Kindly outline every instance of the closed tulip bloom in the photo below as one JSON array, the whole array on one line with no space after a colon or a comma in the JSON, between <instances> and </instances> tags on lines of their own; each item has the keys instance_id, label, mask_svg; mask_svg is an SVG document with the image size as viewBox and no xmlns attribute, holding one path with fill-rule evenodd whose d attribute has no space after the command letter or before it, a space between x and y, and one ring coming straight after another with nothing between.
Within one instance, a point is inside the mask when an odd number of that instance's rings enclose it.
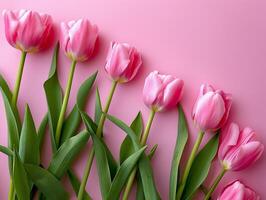
<instances>
[{"instance_id":1,"label":"closed tulip bloom","mask_svg":"<svg viewBox=\"0 0 266 200\"><path fill-rule=\"evenodd\" d=\"M256 193L255 191L254 191L250 188L246 186L242 183L240 181L236 181L226 186L223 190L218 200L260 200L260 198Z\"/></svg>"},{"instance_id":2,"label":"closed tulip bloom","mask_svg":"<svg viewBox=\"0 0 266 200\"><path fill-rule=\"evenodd\" d=\"M181 99L183 92L184 83L183 80L174 77L170 75L161 75L158 71L154 71L149 74L145 81L144 87L143 90L143 99L145 104L150 108L155 110L156 111L160 111L170 109L174 107L178 104Z\"/></svg>"},{"instance_id":3,"label":"closed tulip bloom","mask_svg":"<svg viewBox=\"0 0 266 200\"><path fill-rule=\"evenodd\" d=\"M118 82L120 83L124 83L132 80L136 75L142 63L142 60L140 55L138 51L133 47L126 43L118 43L112 42L110 46L106 61L105 69L108 74L113 80Z\"/></svg>"},{"instance_id":4,"label":"closed tulip bloom","mask_svg":"<svg viewBox=\"0 0 266 200\"><path fill-rule=\"evenodd\" d=\"M193 120L202 131L214 131L220 128L224 125L227 120L229 113L231 107L232 101L231 95L225 93L221 90L215 90L211 85L203 84L200 89L200 92L197 100L194 106L192 114Z\"/></svg>"},{"instance_id":5,"label":"closed tulip bloom","mask_svg":"<svg viewBox=\"0 0 266 200\"><path fill-rule=\"evenodd\" d=\"M47 47L51 44L52 40L52 34L53 24L51 16L44 14L40 14L36 12L32 11L23 10L15 11L8 11L4 10L3 13L5 28L5 34L8 41L12 46L24 52L37 52Z\"/></svg>"},{"instance_id":6,"label":"closed tulip bloom","mask_svg":"<svg viewBox=\"0 0 266 200\"><path fill-rule=\"evenodd\" d=\"M247 127L240 131L238 125L232 122L229 127L223 131L218 154L219 158L223 164L225 168L230 170L237 171L244 169L251 165L255 162L260 158L262 154L264 149L264 145L256 139L256 134L251 128Z\"/></svg>"},{"instance_id":7,"label":"closed tulip bloom","mask_svg":"<svg viewBox=\"0 0 266 200\"><path fill-rule=\"evenodd\" d=\"M80 19L76 21L71 21L67 23L63 22L62 21L61 26L60 45L68 57L73 60L82 62L88 60L92 54L94 50L95 45L98 35L98 29L96 25L92 25L87 19Z\"/></svg>"}]
</instances>

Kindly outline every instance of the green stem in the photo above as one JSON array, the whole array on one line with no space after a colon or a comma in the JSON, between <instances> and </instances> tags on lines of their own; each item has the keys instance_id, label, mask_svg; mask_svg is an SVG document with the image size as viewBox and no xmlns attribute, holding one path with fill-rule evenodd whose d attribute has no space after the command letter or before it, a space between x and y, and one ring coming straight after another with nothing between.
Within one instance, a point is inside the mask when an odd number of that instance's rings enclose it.
<instances>
[{"instance_id":1,"label":"green stem","mask_svg":"<svg viewBox=\"0 0 266 200\"><path fill-rule=\"evenodd\" d=\"M204 134L203 130L202 132L201 130L199 134L192 150L189 158L186 165L183 176L181 180L181 182L177 192L177 200L180 200L182 196L183 191L185 187L188 176L193 162L195 158L196 154L198 151L200 145L202 141Z\"/></svg>"},{"instance_id":2,"label":"green stem","mask_svg":"<svg viewBox=\"0 0 266 200\"><path fill-rule=\"evenodd\" d=\"M216 188L223 177L227 171L227 170L224 166L221 171L215 180L208 192L204 199L205 200L209 200L212 194Z\"/></svg>"},{"instance_id":3,"label":"green stem","mask_svg":"<svg viewBox=\"0 0 266 200\"><path fill-rule=\"evenodd\" d=\"M12 178L10 180L10 188L8 196L8 200L14 200L15 195L14 190L14 188Z\"/></svg>"},{"instance_id":4,"label":"green stem","mask_svg":"<svg viewBox=\"0 0 266 200\"><path fill-rule=\"evenodd\" d=\"M21 57L19 65L19 67L15 84L14 89L12 96L12 99L11 102L14 109L16 106L19 92L22 78L24 66L27 53L23 51L22 52ZM13 200L14 198L15 193L14 192L14 187L12 177L10 177L10 186L8 198L9 200Z\"/></svg>"},{"instance_id":5,"label":"green stem","mask_svg":"<svg viewBox=\"0 0 266 200\"><path fill-rule=\"evenodd\" d=\"M17 103L18 96L21 83L21 79L22 79L23 72L26 56L27 53L23 51L22 51L19 67L17 76L14 89L12 97L12 106L14 106L15 107Z\"/></svg>"},{"instance_id":6,"label":"green stem","mask_svg":"<svg viewBox=\"0 0 266 200\"><path fill-rule=\"evenodd\" d=\"M61 134L62 126L63 126L64 118L68 102L70 93L73 80L76 65L76 61L74 59L72 62L70 71L66 88L66 91L64 97L63 102L60 113L58 121L56 130L56 134L55 137L57 146L59 146Z\"/></svg>"},{"instance_id":7,"label":"green stem","mask_svg":"<svg viewBox=\"0 0 266 200\"><path fill-rule=\"evenodd\" d=\"M154 109L152 109L150 113L150 115L145 129L140 141L140 143L143 147L146 144L147 140L150 130L155 114L156 113ZM130 192L134 182L137 170L136 166L131 173L128 180L123 196L122 200L127 200L129 196Z\"/></svg>"},{"instance_id":8,"label":"green stem","mask_svg":"<svg viewBox=\"0 0 266 200\"><path fill-rule=\"evenodd\" d=\"M100 137L101 137L103 133L103 129L104 123L106 119L106 114L107 114L113 97L116 87L118 83L117 81L113 81L112 84L110 92L105 106L103 111L102 112L100 120L97 128L96 135ZM82 200L83 198L85 189L90 172L92 164L94 158L95 152L93 146L88 156L87 162L85 168L84 173L80 187L78 195L78 200Z\"/></svg>"}]
</instances>

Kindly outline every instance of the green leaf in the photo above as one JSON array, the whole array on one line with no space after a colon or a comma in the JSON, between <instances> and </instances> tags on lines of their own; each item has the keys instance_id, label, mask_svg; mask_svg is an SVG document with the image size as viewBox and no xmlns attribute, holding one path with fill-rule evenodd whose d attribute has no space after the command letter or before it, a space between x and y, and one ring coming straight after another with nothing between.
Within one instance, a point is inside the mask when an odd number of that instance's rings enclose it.
<instances>
[{"instance_id":1,"label":"green leaf","mask_svg":"<svg viewBox=\"0 0 266 200\"><path fill-rule=\"evenodd\" d=\"M65 190L60 181L48 171L47 170L35 165L27 164L26 163L25 168L29 177L32 181L47 199L52 200L56 200L63 199L65 200L69 199L68 194ZM30 198L26 199L29 200L29 199Z\"/></svg>"},{"instance_id":2,"label":"green leaf","mask_svg":"<svg viewBox=\"0 0 266 200\"><path fill-rule=\"evenodd\" d=\"M170 200L176 200L176 196L178 181L178 174L180 161L186 145L188 138L188 130L186 118L182 107L181 104L179 104L178 109L178 128L176 142L172 160L170 176L170 180L169 197Z\"/></svg>"},{"instance_id":3,"label":"green leaf","mask_svg":"<svg viewBox=\"0 0 266 200\"><path fill-rule=\"evenodd\" d=\"M144 191L143 192L143 187L141 179L139 172L137 174L137 179L136 177L137 181L137 187L136 196L136 200L145 200Z\"/></svg>"},{"instance_id":4,"label":"green leaf","mask_svg":"<svg viewBox=\"0 0 266 200\"><path fill-rule=\"evenodd\" d=\"M143 185L144 192L146 200L147 199L154 199L152 200L160 199L159 195L156 188L154 180L151 166L150 162L148 158L144 153L139 160L139 165L138 165L142 181ZM132 129L129 127L122 121L113 116L109 115L107 115L107 118L112 122L122 129L125 133L127 133L130 138L131 138L135 151L138 151L140 148L140 146L138 138Z\"/></svg>"},{"instance_id":5,"label":"green leaf","mask_svg":"<svg viewBox=\"0 0 266 200\"><path fill-rule=\"evenodd\" d=\"M219 139L219 134L216 134L216 135L212 137L202 150L198 153L192 165L187 181L184 191L182 199L188 200L192 197L194 193L200 186L203 183L207 176L213 159L214 159L218 149Z\"/></svg>"},{"instance_id":6,"label":"green leaf","mask_svg":"<svg viewBox=\"0 0 266 200\"><path fill-rule=\"evenodd\" d=\"M42 121L41 122L40 126L39 126L37 134L38 138L39 148L40 154L41 152L41 151L43 143L44 137L46 132L46 128L48 123L48 112L44 117Z\"/></svg>"},{"instance_id":7,"label":"green leaf","mask_svg":"<svg viewBox=\"0 0 266 200\"><path fill-rule=\"evenodd\" d=\"M67 173L71 184L74 190L76 195L78 196L79 189L81 184L80 181L73 171L74 170L68 170ZM83 200L92 200L92 199L86 191L85 191L83 196Z\"/></svg>"},{"instance_id":8,"label":"green leaf","mask_svg":"<svg viewBox=\"0 0 266 200\"><path fill-rule=\"evenodd\" d=\"M5 107L6 112L6 116L8 128L9 146L12 149L18 150L19 144L19 138L20 128L16 120L16 118L13 112L12 107L8 99L8 98L2 89L1 87L1 90Z\"/></svg>"},{"instance_id":9,"label":"green leaf","mask_svg":"<svg viewBox=\"0 0 266 200\"><path fill-rule=\"evenodd\" d=\"M13 153L12 150L7 147L0 145L0 152L1 152L5 154L10 157L13 157Z\"/></svg>"},{"instance_id":10,"label":"green leaf","mask_svg":"<svg viewBox=\"0 0 266 200\"><path fill-rule=\"evenodd\" d=\"M107 119L108 119L117 126L121 129L131 138L135 151L138 151L139 150L141 146L139 142L139 140L135 133L129 126L119 119L111 115L106 115Z\"/></svg>"},{"instance_id":11,"label":"green leaf","mask_svg":"<svg viewBox=\"0 0 266 200\"><path fill-rule=\"evenodd\" d=\"M46 97L48 109L48 113L50 129L51 137L51 141L53 152L55 152L57 148L56 145L55 140L55 136L58 119L59 117L62 104L62 91L57 75L57 66L58 56L59 44L56 45L54 52L52 62L50 70L48 79L45 81L44 86Z\"/></svg>"},{"instance_id":12,"label":"green leaf","mask_svg":"<svg viewBox=\"0 0 266 200\"><path fill-rule=\"evenodd\" d=\"M74 135L75 132L79 125L80 125L81 119L79 111L79 109L82 110L84 109L88 95L94 83L97 76L97 72L96 72L92 75L86 80L84 82L80 87L77 96L77 100L76 104L64 122L62 129L61 140L60 142L61 144L69 138Z\"/></svg>"},{"instance_id":13,"label":"green leaf","mask_svg":"<svg viewBox=\"0 0 266 200\"><path fill-rule=\"evenodd\" d=\"M143 192L143 187L141 179L141 178L138 170L137 175L137 186L136 199L139 200L145 200L144 191ZM157 144L153 146L148 155L148 158L151 160L153 157L157 149L158 145L159 144Z\"/></svg>"},{"instance_id":14,"label":"green leaf","mask_svg":"<svg viewBox=\"0 0 266 200\"><path fill-rule=\"evenodd\" d=\"M103 141L103 146L104 146L108 162L109 170L110 168L111 179L113 179L116 174L118 168L118 164L114 158L111 152L105 143ZM95 124L91 118L84 112L80 111L85 125L89 133L94 132L92 133L96 133L97 128L97 124Z\"/></svg>"},{"instance_id":15,"label":"green leaf","mask_svg":"<svg viewBox=\"0 0 266 200\"><path fill-rule=\"evenodd\" d=\"M36 130L32 116L31 112L27 104L26 106L24 120L22 128L21 133L19 148L19 154L21 159L23 163L39 165L40 163L39 143L39 141L37 135Z\"/></svg>"},{"instance_id":16,"label":"green leaf","mask_svg":"<svg viewBox=\"0 0 266 200\"><path fill-rule=\"evenodd\" d=\"M5 80L1 74L0 75L0 87L5 94L10 104L11 105L12 105L11 101L12 101L12 93L8 86L7 82ZM20 131L21 124L21 121L19 115L19 113L17 107L14 107L12 106L12 109L18 125Z\"/></svg>"},{"instance_id":17,"label":"green leaf","mask_svg":"<svg viewBox=\"0 0 266 200\"><path fill-rule=\"evenodd\" d=\"M146 148L146 146L129 156L123 163L119 168L117 173L111 185L111 187L106 200L119 199L120 192L121 192L130 174L136 165L140 157L145 150Z\"/></svg>"},{"instance_id":18,"label":"green leaf","mask_svg":"<svg viewBox=\"0 0 266 200\"><path fill-rule=\"evenodd\" d=\"M54 155L50 164L48 170L53 174L59 179L63 176L70 166L73 160L78 154L81 150L86 144L88 140L90 135L87 131L83 131L78 134L65 141Z\"/></svg>"},{"instance_id":19,"label":"green leaf","mask_svg":"<svg viewBox=\"0 0 266 200\"><path fill-rule=\"evenodd\" d=\"M13 178L14 186L18 199L19 200L29 200L30 198L30 190L26 172L24 168L23 164L19 157L19 156L16 151L15 151L13 163Z\"/></svg>"},{"instance_id":20,"label":"green leaf","mask_svg":"<svg viewBox=\"0 0 266 200\"><path fill-rule=\"evenodd\" d=\"M95 108L94 119L96 124L98 124L100 120L102 113L102 107L101 100L99 92L99 90L97 87L96 91L96 95Z\"/></svg>"},{"instance_id":21,"label":"green leaf","mask_svg":"<svg viewBox=\"0 0 266 200\"><path fill-rule=\"evenodd\" d=\"M129 136L126 136L124 140L121 145L120 150L120 163L123 163L124 159L125 160L131 155L135 152L133 144ZM140 112L139 112L136 117L133 121L130 127L133 130L137 137L138 138L140 139L143 129L143 122L142 117Z\"/></svg>"},{"instance_id":22,"label":"green leaf","mask_svg":"<svg viewBox=\"0 0 266 200\"><path fill-rule=\"evenodd\" d=\"M91 134L93 142L93 146L95 151L96 161L99 179L101 192L102 196L102 199L106 199L111 185L111 176L108 162L107 155L105 148L101 139L101 138L98 137L93 130L89 131L90 135ZM83 112L81 112L81 115L84 122L87 128L89 128L91 122L88 121L88 115L87 115Z\"/></svg>"}]
</instances>

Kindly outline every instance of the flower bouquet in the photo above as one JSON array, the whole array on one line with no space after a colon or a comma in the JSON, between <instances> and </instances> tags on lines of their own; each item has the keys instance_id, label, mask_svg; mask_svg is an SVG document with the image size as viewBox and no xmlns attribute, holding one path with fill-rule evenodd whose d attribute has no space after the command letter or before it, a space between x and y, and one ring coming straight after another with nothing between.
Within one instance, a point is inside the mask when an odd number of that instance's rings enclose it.
<instances>
[{"instance_id":1,"label":"flower bouquet","mask_svg":"<svg viewBox=\"0 0 266 200\"><path fill-rule=\"evenodd\" d=\"M88 200L93 199L86 190L86 186L94 157L96 161L102 199L106 200L129 199L133 184L137 183L136 199L156 200L161 198L154 181L151 160L156 152L157 144L147 151L147 142L153 121L157 114L174 109L178 112L178 127L170 174L169 195L169 200L187 200L195 198L196 192L203 192L205 200L211 199L212 195L223 176L232 171L243 170L257 161L262 155L264 148L263 144L257 139L255 131L248 127L242 129L235 123L227 123L232 103L231 95L204 83L200 88L199 96L192 109L192 118L199 131L197 138L187 160L182 159L189 136L188 124L181 104L184 91L184 81L171 75L164 75L156 71L151 72L146 78L143 89L143 101L150 111L150 115L145 125L140 111L129 125L108 113L116 88L133 80L142 65L142 58L136 48L126 43L112 42L106 57L105 70L112 82L109 94L104 104L100 97L100 91L96 88L95 112L93 117L84 111L88 95L92 92L98 72L93 73L83 82L78 91L75 104L68 115L66 112L76 67L81 62L91 59L98 36L98 28L86 19L81 19L60 24L59 43L55 46L48 78L43 85L47 103L47 113L37 129L30 108L26 104L24 118L20 116L17 105L26 57L34 53L38 53L52 45L57 37L54 24L51 16L31 11L3 11L6 39L12 46L21 51L21 59L14 88L11 90L3 76L0 76L0 86L5 108L8 130L8 147L0 146L0 151L9 157L10 187L8 200L23 200L38 199L61 200L69 199L69 194L62 184L62 179L65 175L70 181L78 200ZM259 200L259 195L239 180L235 180L224 188L218 199L223 200ZM107 119L122 130L126 136L120 147L120 157L117 161L104 140L104 126ZM66 88L62 88L57 76L58 54L59 49L65 52L71 63ZM82 178L78 177L72 168L73 162L90 139L93 143L92 148L87 150L88 156ZM49 127L49 134L51 141L53 155L47 168L43 167L41 160L42 145L46 132L46 127ZM205 181L208 176L210 168L217 156L221 164L221 171L209 186L205 186ZM201 149L200 146L206 133L213 135ZM78 131L81 124L85 125L84 130ZM185 168L180 168L181 158Z\"/></svg>"}]
</instances>

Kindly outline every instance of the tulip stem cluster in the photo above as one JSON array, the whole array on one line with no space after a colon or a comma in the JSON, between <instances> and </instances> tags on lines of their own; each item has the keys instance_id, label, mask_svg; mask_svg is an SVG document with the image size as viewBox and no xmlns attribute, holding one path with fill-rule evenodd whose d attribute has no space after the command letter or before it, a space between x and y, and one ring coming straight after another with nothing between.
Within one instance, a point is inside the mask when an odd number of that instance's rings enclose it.
<instances>
[{"instance_id":1,"label":"tulip stem cluster","mask_svg":"<svg viewBox=\"0 0 266 200\"><path fill-rule=\"evenodd\" d=\"M145 129L140 141L141 146L144 146L146 144L147 140L150 130L152 124L156 111L153 109L151 109L150 115ZM134 182L137 171L137 168L134 168L134 169L129 177L125 190L123 196L123 200L127 200L129 195Z\"/></svg>"},{"instance_id":2,"label":"tulip stem cluster","mask_svg":"<svg viewBox=\"0 0 266 200\"><path fill-rule=\"evenodd\" d=\"M205 200L209 200L212 194L216 188L223 177L227 171L227 170L224 166L221 171L214 181L214 182L206 195L204 199Z\"/></svg>"},{"instance_id":3,"label":"tulip stem cluster","mask_svg":"<svg viewBox=\"0 0 266 200\"><path fill-rule=\"evenodd\" d=\"M69 99L69 97L73 80L76 64L77 63L74 59L72 62L70 71L67 84L65 93L62 106L61 109L58 121L56 131L56 143L58 147L60 142L61 132L62 128L65 114L67 106Z\"/></svg>"},{"instance_id":4,"label":"tulip stem cluster","mask_svg":"<svg viewBox=\"0 0 266 200\"><path fill-rule=\"evenodd\" d=\"M12 99L12 105L15 107L17 103L18 96L21 82L24 66L27 53L23 51L22 51L19 67L17 76L14 89Z\"/></svg>"},{"instance_id":5,"label":"tulip stem cluster","mask_svg":"<svg viewBox=\"0 0 266 200\"><path fill-rule=\"evenodd\" d=\"M107 114L116 88L118 83L117 81L113 81L112 84L110 92L105 106L103 111L102 112L100 120L97 129L96 134L99 138L100 137L103 135L103 129L104 123L106 119L106 114ZM78 200L82 200L83 198L86 185L91 168L95 153L95 151L93 147L92 148L89 154L85 168L82 180L79 191L78 196Z\"/></svg>"},{"instance_id":6,"label":"tulip stem cluster","mask_svg":"<svg viewBox=\"0 0 266 200\"><path fill-rule=\"evenodd\" d=\"M204 134L203 130L202 132L201 130L198 135L197 139L192 150L186 165L183 176L181 180L181 183L178 190L177 195L177 200L180 200L182 196L183 191L185 187L188 176L194 160L199 148L203 138Z\"/></svg>"}]
</instances>

